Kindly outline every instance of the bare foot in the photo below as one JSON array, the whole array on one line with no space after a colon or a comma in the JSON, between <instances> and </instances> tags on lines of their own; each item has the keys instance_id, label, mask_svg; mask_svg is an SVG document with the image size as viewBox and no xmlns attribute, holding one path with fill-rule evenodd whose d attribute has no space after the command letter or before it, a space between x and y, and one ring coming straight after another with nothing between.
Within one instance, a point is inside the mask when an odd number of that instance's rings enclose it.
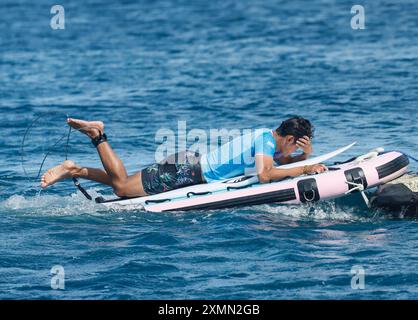
<instances>
[{"instance_id":1,"label":"bare foot","mask_svg":"<svg viewBox=\"0 0 418 320\"><path fill-rule=\"evenodd\" d=\"M67 122L71 127L84 133L91 138L94 138L104 133L104 123L100 121L88 121L77 119L67 118Z\"/></svg>"},{"instance_id":2,"label":"bare foot","mask_svg":"<svg viewBox=\"0 0 418 320\"><path fill-rule=\"evenodd\" d=\"M41 188L45 188L59 181L73 177L72 176L72 172L78 168L74 163L73 161L67 160L61 164L50 169L41 177Z\"/></svg>"}]
</instances>

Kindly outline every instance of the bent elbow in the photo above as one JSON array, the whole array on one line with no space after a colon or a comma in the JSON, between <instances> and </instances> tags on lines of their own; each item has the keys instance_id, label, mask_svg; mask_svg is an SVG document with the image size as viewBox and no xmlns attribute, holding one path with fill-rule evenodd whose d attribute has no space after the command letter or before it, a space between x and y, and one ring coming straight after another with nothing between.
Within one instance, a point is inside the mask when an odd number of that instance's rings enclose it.
<instances>
[{"instance_id":1,"label":"bent elbow","mask_svg":"<svg viewBox=\"0 0 418 320\"><path fill-rule=\"evenodd\" d=\"M259 173L258 175L258 179L260 183L266 183L270 182L270 177L269 179L268 173L267 175L264 171L263 173Z\"/></svg>"}]
</instances>

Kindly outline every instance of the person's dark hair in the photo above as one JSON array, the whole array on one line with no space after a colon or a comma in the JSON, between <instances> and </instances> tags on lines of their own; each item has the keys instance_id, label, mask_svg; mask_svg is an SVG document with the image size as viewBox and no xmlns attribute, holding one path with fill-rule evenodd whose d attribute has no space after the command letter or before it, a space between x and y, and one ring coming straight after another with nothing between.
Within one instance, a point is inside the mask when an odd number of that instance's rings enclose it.
<instances>
[{"instance_id":1,"label":"person's dark hair","mask_svg":"<svg viewBox=\"0 0 418 320\"><path fill-rule=\"evenodd\" d=\"M304 118L299 116L295 116L284 121L281 124L276 130L276 133L281 136L290 135L295 137L295 140L297 140L305 135L312 139L314 134L314 128L310 121Z\"/></svg>"}]
</instances>

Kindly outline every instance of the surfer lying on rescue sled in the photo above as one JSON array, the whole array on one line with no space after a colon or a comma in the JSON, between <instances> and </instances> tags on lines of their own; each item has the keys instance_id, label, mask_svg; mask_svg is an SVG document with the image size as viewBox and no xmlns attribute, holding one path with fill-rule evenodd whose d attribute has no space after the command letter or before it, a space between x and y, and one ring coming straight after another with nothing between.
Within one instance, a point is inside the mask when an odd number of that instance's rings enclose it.
<instances>
[{"instance_id":1,"label":"surfer lying on rescue sled","mask_svg":"<svg viewBox=\"0 0 418 320\"><path fill-rule=\"evenodd\" d=\"M282 122L276 130L258 130L257 134L248 134L242 135L210 152L200 155L190 151L181 152L170 156L163 161L147 167L132 175L128 174L122 162L112 149L104 132L104 124L100 121L87 121L68 118L67 122L71 127L84 133L91 139L100 156L104 169L82 167L69 160L47 171L41 178L41 187L45 188L61 180L72 178L82 178L111 186L118 197L138 197L155 194L192 185L222 180L245 174L246 170L252 167L256 169L260 184L289 177L295 177L303 174L320 173L328 169L324 165L318 164L285 169L275 168L273 163L286 164L306 160L312 151L311 140L313 136L313 127L309 121L301 117L293 117ZM232 151L235 139L241 139L240 145L246 146L238 153ZM244 153L252 155L252 161L242 161ZM296 156L291 156L299 147L303 153ZM230 156L219 161L221 154Z\"/></svg>"}]
</instances>

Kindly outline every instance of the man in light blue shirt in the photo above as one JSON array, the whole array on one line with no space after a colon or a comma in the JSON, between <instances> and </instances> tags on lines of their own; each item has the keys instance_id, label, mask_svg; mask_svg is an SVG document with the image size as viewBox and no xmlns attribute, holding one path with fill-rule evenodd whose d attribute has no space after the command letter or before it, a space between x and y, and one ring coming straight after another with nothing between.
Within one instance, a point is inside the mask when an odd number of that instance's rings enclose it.
<instances>
[{"instance_id":1,"label":"man in light blue shirt","mask_svg":"<svg viewBox=\"0 0 418 320\"><path fill-rule=\"evenodd\" d=\"M267 129L258 129L249 133L239 136L217 148L213 151L202 155L200 162L202 169L202 173L205 181L209 183L230 178L248 173L255 172L255 155L263 155L274 158L277 148L277 143L274 136L274 131Z\"/></svg>"},{"instance_id":2,"label":"man in light blue shirt","mask_svg":"<svg viewBox=\"0 0 418 320\"><path fill-rule=\"evenodd\" d=\"M274 130L260 129L240 136L208 153L201 155L188 151L172 155L160 163L156 163L132 175L128 175L122 162L111 148L104 131L104 124L100 121L87 121L68 118L67 122L71 127L84 133L90 137L100 156L104 169L82 167L69 160L47 171L41 178L41 187L45 188L61 180L71 178L82 178L106 184L112 187L116 195L123 197L137 197L159 193L197 184L214 182L242 175L257 175L260 183L264 183L289 177L293 177L309 173L320 173L327 169L321 164L286 169L274 168L274 162L285 164L305 160L312 151L311 140L313 136L313 127L309 121L301 117L293 117L282 122L280 126ZM303 153L296 156L291 156L299 147ZM178 163L179 158L185 159L185 162Z\"/></svg>"}]
</instances>

